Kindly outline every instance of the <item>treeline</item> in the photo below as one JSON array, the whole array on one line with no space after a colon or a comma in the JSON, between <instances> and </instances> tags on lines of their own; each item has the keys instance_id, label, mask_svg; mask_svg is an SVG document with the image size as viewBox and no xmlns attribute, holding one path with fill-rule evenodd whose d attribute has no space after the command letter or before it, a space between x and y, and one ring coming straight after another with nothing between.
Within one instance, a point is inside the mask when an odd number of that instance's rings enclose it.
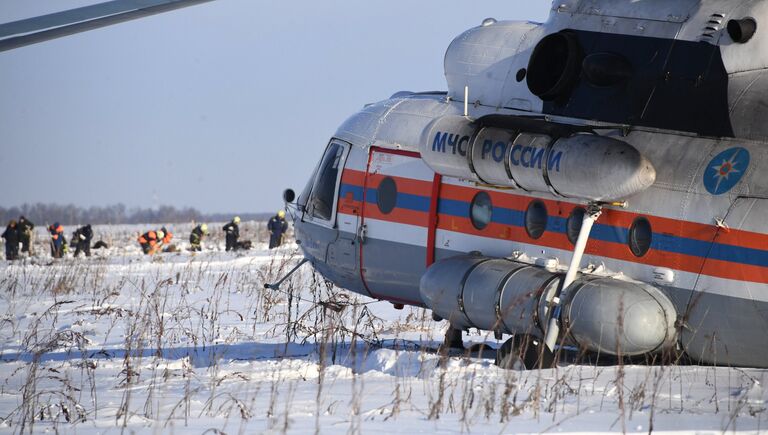
<instances>
[{"instance_id":1,"label":"treeline","mask_svg":"<svg viewBox=\"0 0 768 435\"><path fill-rule=\"evenodd\" d=\"M156 208L128 208L123 203L104 207L93 207L85 208L72 205L47 204L37 203L8 208L0 206L0 223L4 226L11 220L16 220L23 215L38 226L58 222L64 225L89 224L132 224L155 223L181 223L193 221L202 222L218 222L229 221L233 216L238 215L244 220L264 220L269 218L270 213L228 213L204 214L193 208L188 207L179 209L172 206L163 206Z\"/></svg>"}]
</instances>

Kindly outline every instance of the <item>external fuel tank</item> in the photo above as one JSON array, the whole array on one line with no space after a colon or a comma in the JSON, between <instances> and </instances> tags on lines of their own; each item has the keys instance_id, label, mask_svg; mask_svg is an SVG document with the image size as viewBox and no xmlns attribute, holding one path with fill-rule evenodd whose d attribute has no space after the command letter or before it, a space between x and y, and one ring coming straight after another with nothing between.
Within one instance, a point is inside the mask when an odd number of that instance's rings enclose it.
<instances>
[{"instance_id":1,"label":"external fuel tank","mask_svg":"<svg viewBox=\"0 0 768 435\"><path fill-rule=\"evenodd\" d=\"M432 265L421 279L420 290L424 303L436 314L450 322L452 327L462 329L475 328L510 334L526 334L540 337L544 335L549 313L549 302L558 292L563 276L543 268L506 259L485 257L478 255L463 255L442 260ZM582 276L574 282L567 292L567 300L562 301L565 342L590 351L629 356L650 353L668 348L674 344L676 311L668 297L658 289L648 284L624 281L608 277Z\"/></svg>"},{"instance_id":2,"label":"external fuel tank","mask_svg":"<svg viewBox=\"0 0 768 435\"><path fill-rule=\"evenodd\" d=\"M560 197L603 202L619 201L645 190L655 182L656 172L651 162L635 148L624 141L589 133L579 133L564 137L553 137L549 135L489 127L477 127L468 119L458 116L447 116L436 120L428 127L423 136L420 151L423 160L437 173L498 187L517 188L527 191L552 193Z\"/></svg>"}]
</instances>

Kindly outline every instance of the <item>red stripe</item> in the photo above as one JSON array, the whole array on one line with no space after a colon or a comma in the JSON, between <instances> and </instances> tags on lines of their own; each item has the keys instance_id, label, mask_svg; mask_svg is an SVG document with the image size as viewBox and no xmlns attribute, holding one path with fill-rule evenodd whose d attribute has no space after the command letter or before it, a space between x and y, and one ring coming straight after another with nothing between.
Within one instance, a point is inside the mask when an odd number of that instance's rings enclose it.
<instances>
[{"instance_id":1,"label":"red stripe","mask_svg":"<svg viewBox=\"0 0 768 435\"><path fill-rule=\"evenodd\" d=\"M723 229L718 232L715 240L717 243L750 248L760 250L764 250L768 244L768 238L765 234L742 230Z\"/></svg>"},{"instance_id":2,"label":"red stripe","mask_svg":"<svg viewBox=\"0 0 768 435\"><path fill-rule=\"evenodd\" d=\"M442 176L436 173L434 175L432 186L432 193L430 199L430 206L428 226L427 231L428 236L427 243L427 251L426 266L428 267L434 263L435 257L436 232L438 220L438 208L439 194L442 180Z\"/></svg>"},{"instance_id":3,"label":"red stripe","mask_svg":"<svg viewBox=\"0 0 768 435\"><path fill-rule=\"evenodd\" d=\"M762 283L768 283L768 269L758 266L727 262L719 260L708 259L705 264L702 273L711 276L716 276L735 280Z\"/></svg>"},{"instance_id":4,"label":"red stripe","mask_svg":"<svg viewBox=\"0 0 768 435\"><path fill-rule=\"evenodd\" d=\"M385 174L368 174L368 187L378 186L384 178L392 178L396 180L398 193L405 193L414 195L425 196L432 190L432 182L393 176ZM342 184L354 185L360 187L364 185L365 173L357 170L345 169L342 176Z\"/></svg>"},{"instance_id":5,"label":"red stripe","mask_svg":"<svg viewBox=\"0 0 768 435\"><path fill-rule=\"evenodd\" d=\"M399 177L395 177L385 174L369 174L368 179L368 187L378 187L381 182L386 178L392 178L396 180L397 190L398 193L403 193L422 196L428 196L432 189L432 182L420 180L410 179Z\"/></svg>"},{"instance_id":6,"label":"red stripe","mask_svg":"<svg viewBox=\"0 0 768 435\"><path fill-rule=\"evenodd\" d=\"M342 174L341 183L346 184L358 186L362 187L365 183L365 172L349 169L344 169Z\"/></svg>"},{"instance_id":7,"label":"red stripe","mask_svg":"<svg viewBox=\"0 0 768 435\"><path fill-rule=\"evenodd\" d=\"M338 212L340 213L354 215L361 215L362 203L351 198L351 193L348 198L341 198L338 204Z\"/></svg>"}]
</instances>

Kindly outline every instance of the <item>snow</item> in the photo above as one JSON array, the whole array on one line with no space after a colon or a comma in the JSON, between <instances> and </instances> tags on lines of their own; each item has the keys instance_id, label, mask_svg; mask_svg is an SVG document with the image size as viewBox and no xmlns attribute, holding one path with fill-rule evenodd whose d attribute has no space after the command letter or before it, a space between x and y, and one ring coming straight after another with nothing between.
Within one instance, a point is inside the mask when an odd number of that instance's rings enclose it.
<instances>
[{"instance_id":1,"label":"snow","mask_svg":"<svg viewBox=\"0 0 768 435\"><path fill-rule=\"evenodd\" d=\"M254 251L224 253L221 239L210 240L204 253L165 253L154 257L142 256L134 239L142 227L97 227L96 232L112 242L110 249L97 251L92 258L52 260L43 255L0 267L0 432L55 431L86 433L223 433L649 433L759 433L766 425L765 369L677 365L668 366L560 364L555 370L505 371L493 366L493 359L464 356L441 357L433 351L442 339L446 324L434 322L429 312L407 307L403 310L332 287L306 265L278 291L264 290L264 282L274 282L300 259L294 244L270 252L265 247L262 227L253 224L249 237L257 242ZM497 347L501 344L487 333L471 332L466 341ZM179 226L174 232L183 240L189 228Z\"/></svg>"}]
</instances>

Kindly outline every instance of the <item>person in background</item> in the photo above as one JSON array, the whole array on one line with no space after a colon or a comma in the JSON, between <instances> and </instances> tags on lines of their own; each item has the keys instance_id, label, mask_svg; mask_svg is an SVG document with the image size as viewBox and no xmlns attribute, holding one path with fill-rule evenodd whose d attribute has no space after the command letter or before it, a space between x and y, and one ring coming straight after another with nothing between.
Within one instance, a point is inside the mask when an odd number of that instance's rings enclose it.
<instances>
[{"instance_id":1,"label":"person in background","mask_svg":"<svg viewBox=\"0 0 768 435\"><path fill-rule=\"evenodd\" d=\"M163 237L160 238L158 245L155 250L155 252L161 251L164 252L178 252L177 247L173 244L171 244L171 240L173 239L173 235L167 228L163 226L160 231L163 233Z\"/></svg>"},{"instance_id":2,"label":"person in background","mask_svg":"<svg viewBox=\"0 0 768 435\"><path fill-rule=\"evenodd\" d=\"M278 247L282 244L284 234L288 228L288 224L285 218L285 210L279 210L276 215L271 218L268 224L268 228L270 235L269 249L272 249Z\"/></svg>"},{"instance_id":3,"label":"person in background","mask_svg":"<svg viewBox=\"0 0 768 435\"><path fill-rule=\"evenodd\" d=\"M49 232L51 237L51 254L53 258L62 258L67 250L67 243L64 234L64 228L57 222L48 227Z\"/></svg>"},{"instance_id":4,"label":"person in background","mask_svg":"<svg viewBox=\"0 0 768 435\"><path fill-rule=\"evenodd\" d=\"M90 248L91 250L91 241L93 237L93 233L92 228L90 224L84 226L77 229L73 235L72 243L75 244L76 249L75 250L74 257L78 257L81 251L84 253L87 258L91 256Z\"/></svg>"},{"instance_id":5,"label":"person in background","mask_svg":"<svg viewBox=\"0 0 768 435\"><path fill-rule=\"evenodd\" d=\"M19 241L19 230L17 224L15 220L11 220L5 230L1 236L5 241L5 250L6 260L11 261L18 259Z\"/></svg>"},{"instance_id":6,"label":"person in background","mask_svg":"<svg viewBox=\"0 0 768 435\"><path fill-rule=\"evenodd\" d=\"M237 249L239 236L239 228L240 218L239 216L235 216L232 221L227 224L223 227L226 237L225 236L226 244L226 251L234 250Z\"/></svg>"},{"instance_id":7,"label":"person in background","mask_svg":"<svg viewBox=\"0 0 768 435\"><path fill-rule=\"evenodd\" d=\"M162 241L165 236L164 232L162 230L158 231L151 230L138 237L137 240L141 247L143 253L149 255L153 255L159 248L159 244L162 244Z\"/></svg>"},{"instance_id":8,"label":"person in background","mask_svg":"<svg viewBox=\"0 0 768 435\"><path fill-rule=\"evenodd\" d=\"M201 243L204 236L208 235L208 228L207 224L203 223L204 224L197 225L192 231L189 238L191 246L190 249L192 251L202 251Z\"/></svg>"},{"instance_id":9,"label":"person in background","mask_svg":"<svg viewBox=\"0 0 768 435\"><path fill-rule=\"evenodd\" d=\"M18 224L18 228L20 240L22 244L21 252L26 254L32 255L31 246L32 231L34 228L34 224L23 216L20 216Z\"/></svg>"},{"instance_id":10,"label":"person in background","mask_svg":"<svg viewBox=\"0 0 768 435\"><path fill-rule=\"evenodd\" d=\"M160 231L163 235L160 239L163 245L169 245L173 237L173 235L167 228L163 226Z\"/></svg>"}]
</instances>

